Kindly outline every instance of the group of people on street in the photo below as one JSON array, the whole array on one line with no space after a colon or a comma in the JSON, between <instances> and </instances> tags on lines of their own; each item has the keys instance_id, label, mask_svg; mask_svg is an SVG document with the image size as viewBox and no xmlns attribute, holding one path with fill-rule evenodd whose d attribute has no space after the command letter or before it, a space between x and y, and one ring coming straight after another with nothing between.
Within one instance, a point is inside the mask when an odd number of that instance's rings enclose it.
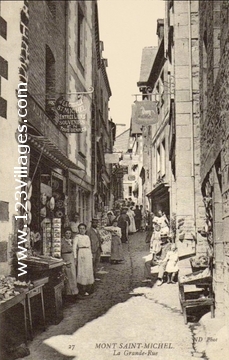
<instances>
[{"instance_id":1,"label":"group of people on street","mask_svg":"<svg viewBox=\"0 0 229 360\"><path fill-rule=\"evenodd\" d=\"M150 242L150 247L151 259L146 261L144 265L144 278L141 282L151 282L152 279L151 274L151 267L158 266L157 286L161 286L164 282L164 278L165 272L167 275L167 283L175 283L175 279L177 275L179 270L178 263L179 259L176 244L171 242L171 239L169 226L169 222L165 214L160 210L158 212L158 216L153 215L152 224L153 222L153 229Z\"/></svg>"},{"instance_id":2,"label":"group of people on street","mask_svg":"<svg viewBox=\"0 0 229 360\"><path fill-rule=\"evenodd\" d=\"M110 225L114 218L118 219L118 225L122 230L122 242L128 242L128 236L139 231L144 231L148 229L149 217L149 211L143 209L143 205L134 205L130 198L129 200L125 199L124 206L121 207L121 209L117 209L113 212L112 210L108 212L109 223Z\"/></svg>"},{"instance_id":3,"label":"group of people on street","mask_svg":"<svg viewBox=\"0 0 229 360\"><path fill-rule=\"evenodd\" d=\"M73 219L64 230L61 246L62 257L65 262L65 291L66 295L86 297L94 292L94 282L101 280L95 276L100 262L102 250L102 238L98 226L99 221L96 217L92 219L90 228L84 223L80 222L78 213L76 213ZM151 281L151 267L158 265L158 271L157 286L163 285L164 280L164 274L167 273L167 283L174 283L178 270L178 252L175 243L171 243L169 232L169 223L166 215L159 211L157 216L153 216L153 230L150 242L150 247L151 259L145 262L144 269L144 278L143 282ZM128 235L135 232L141 228L141 209L137 204L134 210L132 206L122 208L114 213L112 210L108 211L106 225L102 228L110 233L111 237L111 249L110 262L116 264L124 261L122 244L128 242Z\"/></svg>"}]
</instances>

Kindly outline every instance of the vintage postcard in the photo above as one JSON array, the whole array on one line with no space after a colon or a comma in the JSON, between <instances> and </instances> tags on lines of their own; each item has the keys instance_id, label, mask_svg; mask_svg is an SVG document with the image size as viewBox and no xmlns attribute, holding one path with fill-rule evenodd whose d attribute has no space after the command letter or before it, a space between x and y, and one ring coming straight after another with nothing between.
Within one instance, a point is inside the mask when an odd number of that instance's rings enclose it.
<instances>
[{"instance_id":1,"label":"vintage postcard","mask_svg":"<svg viewBox=\"0 0 229 360\"><path fill-rule=\"evenodd\" d=\"M196 0L0 0L0 176L0 356L2 360L26 359L31 360L114 360L185 360L201 358L207 360L226 360L229 352L229 205L229 108L229 5L228 0L208 1Z\"/></svg>"}]
</instances>

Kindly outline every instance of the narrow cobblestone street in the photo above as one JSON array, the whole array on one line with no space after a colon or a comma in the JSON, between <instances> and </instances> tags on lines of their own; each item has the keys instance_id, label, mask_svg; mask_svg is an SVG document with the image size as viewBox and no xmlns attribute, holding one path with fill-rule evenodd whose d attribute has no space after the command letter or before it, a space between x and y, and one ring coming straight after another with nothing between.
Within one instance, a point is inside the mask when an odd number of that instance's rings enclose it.
<instances>
[{"instance_id":1,"label":"narrow cobblestone street","mask_svg":"<svg viewBox=\"0 0 229 360\"><path fill-rule=\"evenodd\" d=\"M148 359L154 356L158 359L168 359L185 360L195 357L193 350L192 332L190 327L185 325L180 310L177 285L165 284L160 287L142 284L144 256L148 254L148 246L145 242L145 233L138 233L131 236L128 244L124 244L125 263L112 266L109 262L102 262L99 274L102 282L96 282L95 292L88 298L66 306L63 321L57 325L49 326L46 331L37 335L29 347L31 354L25 358L29 360L72 359L87 360L91 359L108 360L116 356L116 359ZM135 350L130 344L137 344Z\"/></svg>"}]
</instances>

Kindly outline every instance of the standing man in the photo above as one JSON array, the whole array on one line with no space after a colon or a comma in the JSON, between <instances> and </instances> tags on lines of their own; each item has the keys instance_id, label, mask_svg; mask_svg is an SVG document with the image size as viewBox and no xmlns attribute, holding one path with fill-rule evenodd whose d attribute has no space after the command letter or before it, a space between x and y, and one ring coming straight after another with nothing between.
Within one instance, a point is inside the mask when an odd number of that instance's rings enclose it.
<instances>
[{"instance_id":1,"label":"standing man","mask_svg":"<svg viewBox=\"0 0 229 360\"><path fill-rule=\"evenodd\" d=\"M150 227L150 213L148 209L148 205L146 205L145 216L144 214L145 219L146 231L148 231Z\"/></svg>"},{"instance_id":2,"label":"standing man","mask_svg":"<svg viewBox=\"0 0 229 360\"><path fill-rule=\"evenodd\" d=\"M93 259L93 269L95 281L100 281L100 279L95 276L99 266L102 249L101 246L102 240L98 230L98 220L97 218L93 218L91 224L91 228L88 229L87 234L89 236L91 243L91 247Z\"/></svg>"},{"instance_id":3,"label":"standing man","mask_svg":"<svg viewBox=\"0 0 229 360\"><path fill-rule=\"evenodd\" d=\"M140 210L138 205L136 205L136 207L134 211L135 213L135 221L136 231L139 231L140 230L142 217L141 210Z\"/></svg>"},{"instance_id":4,"label":"standing man","mask_svg":"<svg viewBox=\"0 0 229 360\"><path fill-rule=\"evenodd\" d=\"M143 207L143 205L140 205L141 216L141 220L140 229L141 231L145 231L146 226L145 225L145 213Z\"/></svg>"},{"instance_id":5,"label":"standing man","mask_svg":"<svg viewBox=\"0 0 229 360\"><path fill-rule=\"evenodd\" d=\"M128 230L130 223L130 219L127 213L128 208L122 208L121 213L121 215L117 216L116 217L117 222L119 227L121 228L121 232L122 234L121 239L122 243L127 243L128 241Z\"/></svg>"}]
</instances>

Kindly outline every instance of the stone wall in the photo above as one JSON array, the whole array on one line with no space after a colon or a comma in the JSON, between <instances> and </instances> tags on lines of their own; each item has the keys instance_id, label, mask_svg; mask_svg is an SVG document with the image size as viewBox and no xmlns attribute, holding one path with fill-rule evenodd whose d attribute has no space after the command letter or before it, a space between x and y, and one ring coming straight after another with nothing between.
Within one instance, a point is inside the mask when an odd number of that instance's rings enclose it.
<instances>
[{"instance_id":1,"label":"stone wall","mask_svg":"<svg viewBox=\"0 0 229 360\"><path fill-rule=\"evenodd\" d=\"M6 34L5 39L0 35L0 42L1 56L7 61L8 67L8 76L5 78L1 78L1 96L7 101L7 106L6 117L0 117L1 125L1 156L0 160L1 176L0 197L1 207L0 230L0 273L8 276L11 270L12 250L13 243L18 241L16 237L17 233L15 215L18 215L15 209L15 189L14 166L18 166L18 145L16 135L18 126L17 101L17 94L18 84L22 81L27 81L27 70L29 54L28 53L28 1L18 1L16 2L1 2L1 16L4 20L6 25Z\"/></svg>"},{"instance_id":2,"label":"stone wall","mask_svg":"<svg viewBox=\"0 0 229 360\"><path fill-rule=\"evenodd\" d=\"M200 2L200 85L203 90L200 97L201 121L201 178L203 193L205 197L206 185L209 181L212 189L212 238L214 252L213 275L217 309L225 314L225 319L229 324L229 279L228 275L229 271L229 242L228 238L229 220L229 132L229 91L229 70L228 66L229 58L229 12L228 1L216 2Z\"/></svg>"},{"instance_id":3,"label":"stone wall","mask_svg":"<svg viewBox=\"0 0 229 360\"><path fill-rule=\"evenodd\" d=\"M175 57L174 61L175 69L175 101L176 125L176 211L178 233L183 239L192 240L198 236L197 249L197 254L206 253L205 241L196 234L196 230L204 226L204 206L201 194L200 171L200 135L199 118L200 114L199 107L199 29L198 2L194 1L189 2L177 1L174 4L174 41ZM180 225L182 220L182 228Z\"/></svg>"},{"instance_id":4,"label":"stone wall","mask_svg":"<svg viewBox=\"0 0 229 360\"><path fill-rule=\"evenodd\" d=\"M55 17L48 6L46 1L30 1L29 4L30 21L29 34L29 46L30 58L28 91L42 108L43 110L45 109L46 91L45 85L46 77L46 66L45 62L46 56L46 46L48 46L53 54L55 61L55 93L53 95L54 99L58 93L64 93L66 80L65 79L65 65L66 61L65 48L65 1L55 1L56 10Z\"/></svg>"}]
</instances>

